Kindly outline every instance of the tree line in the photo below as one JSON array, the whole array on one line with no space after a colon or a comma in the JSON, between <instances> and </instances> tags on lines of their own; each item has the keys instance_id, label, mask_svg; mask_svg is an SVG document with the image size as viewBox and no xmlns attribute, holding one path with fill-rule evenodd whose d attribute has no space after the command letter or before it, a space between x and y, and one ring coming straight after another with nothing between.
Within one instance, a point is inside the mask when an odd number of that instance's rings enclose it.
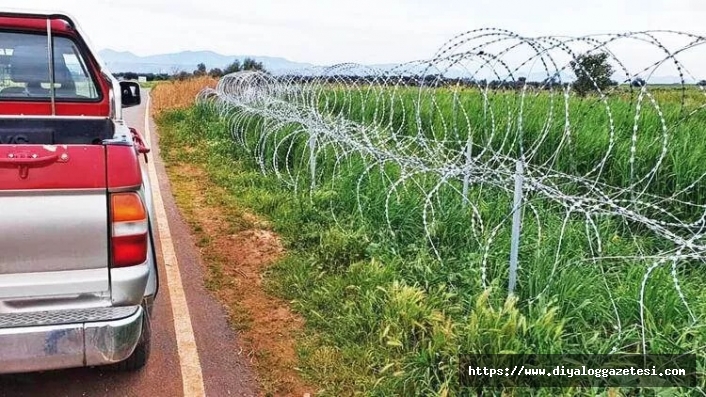
<instances>
[{"instance_id":1,"label":"tree line","mask_svg":"<svg viewBox=\"0 0 706 397\"><path fill-rule=\"evenodd\" d=\"M453 86L476 87L487 87L491 89L521 89L527 87L537 90L563 88L569 87L580 96L619 85L611 77L615 71L609 60L609 54L602 52L580 54L570 64L576 78L571 83L559 81L558 76L550 76L541 81L528 81L526 77L520 77L510 80L494 80L463 78L451 78L436 74L421 76L417 75L393 76L356 75L308 76L296 75L282 76L290 81L302 83L313 82L369 84L396 86L448 87ZM236 72L250 70L267 72L262 63L250 58L245 58L242 62L237 59L223 69L219 68L208 69L205 63L199 63L193 72L181 71L176 71L171 74L156 74L152 73L142 74L148 81L163 80L184 80L194 77L208 76L217 78ZM647 84L644 79L637 77L630 82L631 87L641 87ZM137 79L139 74L128 72L115 74L125 79ZM702 87L706 87L706 79L696 83Z\"/></svg>"},{"instance_id":2,"label":"tree line","mask_svg":"<svg viewBox=\"0 0 706 397\"><path fill-rule=\"evenodd\" d=\"M144 73L128 72L114 73L115 76L127 80L137 80L140 76L144 76L147 81L182 80L185 80L194 77L198 77L209 76L215 78L219 78L225 75L242 71L250 70L267 72L262 62L259 62L251 58L246 58L241 61L237 59L222 69L217 67L208 69L205 63L199 63L192 72L181 70L176 70L171 73Z\"/></svg>"}]
</instances>

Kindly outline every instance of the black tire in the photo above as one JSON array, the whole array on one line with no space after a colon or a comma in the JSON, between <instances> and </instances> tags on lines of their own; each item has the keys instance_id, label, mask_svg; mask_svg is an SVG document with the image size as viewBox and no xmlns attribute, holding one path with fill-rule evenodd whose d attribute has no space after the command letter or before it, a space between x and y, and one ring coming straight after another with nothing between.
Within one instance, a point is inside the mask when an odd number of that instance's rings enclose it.
<instances>
[{"instance_id":1,"label":"black tire","mask_svg":"<svg viewBox=\"0 0 706 397\"><path fill-rule=\"evenodd\" d=\"M149 318L149 313L145 309L143 319L143 328L140 340L133 353L125 360L110 366L112 370L130 372L139 370L145 366L149 359L151 348L151 326Z\"/></svg>"}]
</instances>

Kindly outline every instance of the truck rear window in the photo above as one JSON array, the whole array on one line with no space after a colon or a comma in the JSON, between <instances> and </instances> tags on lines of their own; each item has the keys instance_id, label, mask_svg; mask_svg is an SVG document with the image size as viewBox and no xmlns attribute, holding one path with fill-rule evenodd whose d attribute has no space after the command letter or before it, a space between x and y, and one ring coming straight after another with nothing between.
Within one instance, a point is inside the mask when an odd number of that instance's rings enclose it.
<instances>
[{"instance_id":1,"label":"truck rear window","mask_svg":"<svg viewBox=\"0 0 706 397\"><path fill-rule=\"evenodd\" d=\"M0 100L13 99L44 99L49 100L51 96L50 62L47 35L7 32L0 32ZM101 98L96 85L76 44L69 38L53 36L54 80L55 96L57 100L67 99L72 100L82 99L89 100L95 100Z\"/></svg>"}]
</instances>

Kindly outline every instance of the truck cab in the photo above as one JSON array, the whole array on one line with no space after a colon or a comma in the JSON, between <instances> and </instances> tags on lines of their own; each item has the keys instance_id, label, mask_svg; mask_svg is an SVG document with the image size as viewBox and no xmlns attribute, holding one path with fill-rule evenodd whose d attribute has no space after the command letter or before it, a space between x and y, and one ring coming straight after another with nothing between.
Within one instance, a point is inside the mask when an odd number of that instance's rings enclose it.
<instances>
[{"instance_id":1,"label":"truck cab","mask_svg":"<svg viewBox=\"0 0 706 397\"><path fill-rule=\"evenodd\" d=\"M151 308L159 285L153 235L151 191L141 157L149 151L138 131L124 123L122 109L140 104L140 86L132 82L119 82L102 64L73 19L65 15L11 12L0 12L0 374L48 370L74 367L108 365L118 369L135 370L144 366L149 356Z\"/></svg>"}]
</instances>

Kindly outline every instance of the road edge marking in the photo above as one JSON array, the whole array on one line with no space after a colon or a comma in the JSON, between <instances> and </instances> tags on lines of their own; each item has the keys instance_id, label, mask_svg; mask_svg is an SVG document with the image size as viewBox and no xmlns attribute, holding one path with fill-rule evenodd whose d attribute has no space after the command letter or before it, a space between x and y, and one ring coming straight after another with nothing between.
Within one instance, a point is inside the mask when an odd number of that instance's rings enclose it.
<instances>
[{"instance_id":1,"label":"road edge marking","mask_svg":"<svg viewBox=\"0 0 706 397\"><path fill-rule=\"evenodd\" d=\"M177 258L162 196L154 160L154 149L149 156L150 160L147 165L152 193L153 204L166 273L178 353L184 396L191 397L205 397L205 391L202 371L190 315L182 282ZM145 111L145 119L144 134L151 147L150 110L151 98L149 94Z\"/></svg>"}]
</instances>

